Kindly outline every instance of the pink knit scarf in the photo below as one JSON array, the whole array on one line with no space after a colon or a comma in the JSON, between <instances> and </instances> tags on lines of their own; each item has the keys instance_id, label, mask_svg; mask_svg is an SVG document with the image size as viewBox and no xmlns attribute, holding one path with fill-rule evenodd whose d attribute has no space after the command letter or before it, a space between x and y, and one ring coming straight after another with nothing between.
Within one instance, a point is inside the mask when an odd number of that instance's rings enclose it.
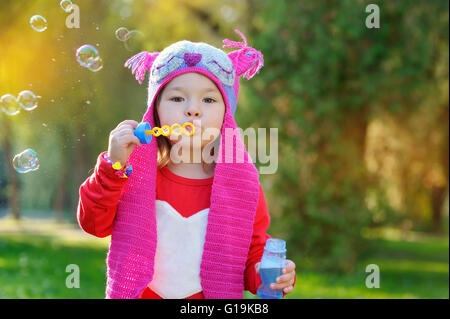
<instances>
[{"instance_id":1,"label":"pink knit scarf","mask_svg":"<svg viewBox=\"0 0 450 319\"><path fill-rule=\"evenodd\" d=\"M259 192L259 182L258 173L254 165L248 162L248 154L240 137L235 139L235 150L232 163L226 163L224 155L229 156L229 150L224 152L226 136L231 131L224 128L237 128L228 103L226 103L219 153L221 160L216 165L210 201L210 207L200 274L203 291L205 298L225 299L230 298L243 298L244 282L243 284L245 266L252 235L254 218ZM150 144L135 148L129 160L133 168L133 173L124 187L118 208L107 259L107 298L137 298L153 277L154 258L157 242L155 209L157 159L157 143L155 138ZM143 119L154 127L153 110L151 106ZM245 163L236 163L236 154L243 149Z\"/></svg>"},{"instance_id":2,"label":"pink knit scarf","mask_svg":"<svg viewBox=\"0 0 450 319\"><path fill-rule=\"evenodd\" d=\"M225 102L225 110L217 161L211 193L207 227L200 270L201 284L205 298L225 299L230 298L243 298L245 268L253 231L254 218L259 196L259 178L258 173L247 152L241 137L234 131L237 127L227 94L219 79L203 68L194 66L190 65L172 72L157 85L150 84L148 108L142 120L154 127L153 111L155 98L163 86L176 76L189 72L196 72L204 74L214 81L221 92ZM124 187L119 203L107 259L107 277L106 298L137 298L151 281L154 273L154 260L157 242L155 207L157 164L157 141L154 137L150 144L135 148L129 159L133 172ZM250 53L246 46L241 46L241 50L229 53L233 63L238 69L236 75L254 75L262 65L262 55ZM134 73L141 82L145 73L158 54L139 54L131 59ZM234 109L236 103L239 87L239 82L237 78L233 87L235 92ZM244 161L237 160L237 155L244 153ZM233 150L224 148L232 140ZM227 38L226 43L233 45Z\"/></svg>"}]
</instances>

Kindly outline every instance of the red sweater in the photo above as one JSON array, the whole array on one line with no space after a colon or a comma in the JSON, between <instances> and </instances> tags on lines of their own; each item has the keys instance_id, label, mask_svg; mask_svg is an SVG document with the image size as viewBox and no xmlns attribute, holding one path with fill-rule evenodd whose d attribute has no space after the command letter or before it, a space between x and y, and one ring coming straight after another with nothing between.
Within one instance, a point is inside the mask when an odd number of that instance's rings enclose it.
<instances>
[{"instance_id":1,"label":"red sweater","mask_svg":"<svg viewBox=\"0 0 450 319\"><path fill-rule=\"evenodd\" d=\"M77 216L80 227L86 232L97 237L105 237L112 234L115 216L122 189L127 180L116 176L112 167L103 157L104 152L98 158L94 173L80 186ZM166 166L157 171L156 199L167 202L184 217L189 217L205 209L210 207L210 198L214 176L206 179L192 179L179 176L171 172ZM260 276L255 272L255 264L261 260L266 240L271 237L266 233L270 220L263 192L260 186L260 195L254 222L253 233L244 275L244 289L256 294L256 290L261 284ZM140 298L149 299L160 299L160 297L148 287L142 291ZM204 299L203 293L199 292L186 299Z\"/></svg>"}]
</instances>

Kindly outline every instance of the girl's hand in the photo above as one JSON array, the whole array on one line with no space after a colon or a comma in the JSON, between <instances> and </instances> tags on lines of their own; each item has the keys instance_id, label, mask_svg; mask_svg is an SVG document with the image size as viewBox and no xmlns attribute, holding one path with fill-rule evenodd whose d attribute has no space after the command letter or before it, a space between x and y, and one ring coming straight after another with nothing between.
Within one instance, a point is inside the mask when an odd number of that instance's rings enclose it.
<instances>
[{"instance_id":1,"label":"girl's hand","mask_svg":"<svg viewBox=\"0 0 450 319\"><path fill-rule=\"evenodd\" d=\"M131 120L125 120L118 125L110 134L109 139L108 153L108 157L114 162L120 162L124 166L136 145L141 146L139 139L134 135L134 130L139 123L135 121Z\"/></svg>"},{"instance_id":2,"label":"girl's hand","mask_svg":"<svg viewBox=\"0 0 450 319\"><path fill-rule=\"evenodd\" d=\"M287 294L293 291L293 287L295 279L295 268L296 266L294 262L288 259L286 261L286 266L283 270L283 275L279 276L276 281L276 283L272 283L270 287L271 289L278 290L282 289L285 294ZM260 263L261 262L259 262L255 264L256 271L259 275Z\"/></svg>"}]
</instances>

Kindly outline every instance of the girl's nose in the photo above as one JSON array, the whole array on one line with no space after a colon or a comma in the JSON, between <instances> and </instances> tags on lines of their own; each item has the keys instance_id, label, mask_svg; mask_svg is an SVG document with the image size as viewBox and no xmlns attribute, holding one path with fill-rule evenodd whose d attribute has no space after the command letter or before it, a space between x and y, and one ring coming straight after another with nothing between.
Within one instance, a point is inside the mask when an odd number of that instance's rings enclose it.
<instances>
[{"instance_id":1,"label":"girl's nose","mask_svg":"<svg viewBox=\"0 0 450 319\"><path fill-rule=\"evenodd\" d=\"M197 117L200 116L200 112L198 111L187 111L186 114L188 116L193 116Z\"/></svg>"},{"instance_id":2,"label":"girl's nose","mask_svg":"<svg viewBox=\"0 0 450 319\"><path fill-rule=\"evenodd\" d=\"M191 101L187 103L185 111L185 115L189 117L200 117L202 113L202 110L200 104L195 101Z\"/></svg>"}]
</instances>

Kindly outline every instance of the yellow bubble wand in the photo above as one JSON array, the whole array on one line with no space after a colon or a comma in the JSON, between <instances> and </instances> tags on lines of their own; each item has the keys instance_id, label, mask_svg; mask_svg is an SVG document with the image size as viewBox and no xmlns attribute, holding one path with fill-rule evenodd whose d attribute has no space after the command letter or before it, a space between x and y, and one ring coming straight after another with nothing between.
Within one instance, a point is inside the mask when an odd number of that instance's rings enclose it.
<instances>
[{"instance_id":1,"label":"yellow bubble wand","mask_svg":"<svg viewBox=\"0 0 450 319\"><path fill-rule=\"evenodd\" d=\"M176 123L169 127L169 126L165 125L161 128L157 127L152 128L148 122L143 122L138 125L134 131L134 135L139 138L140 142L143 144L149 144L151 140L152 135L156 137L161 135L166 136L173 134L177 136L184 134L187 136L193 136L195 132L195 128L193 124L189 122L184 123L182 126ZM192 129L191 133L186 130L187 126L190 126ZM180 128L178 132L175 131L176 128Z\"/></svg>"}]
</instances>

